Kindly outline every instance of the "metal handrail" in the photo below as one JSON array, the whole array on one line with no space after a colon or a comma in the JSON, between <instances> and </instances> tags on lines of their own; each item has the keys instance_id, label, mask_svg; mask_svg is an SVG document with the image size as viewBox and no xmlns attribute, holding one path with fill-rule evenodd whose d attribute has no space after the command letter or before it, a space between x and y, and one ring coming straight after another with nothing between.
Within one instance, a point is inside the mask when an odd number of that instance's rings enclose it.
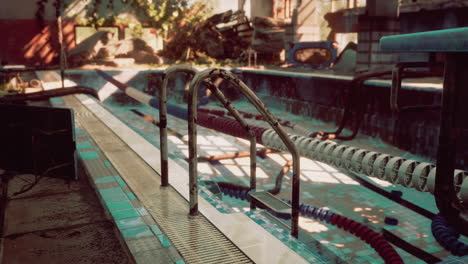
<instances>
[{"instance_id":1,"label":"metal handrail","mask_svg":"<svg viewBox=\"0 0 468 264\"><path fill-rule=\"evenodd\" d=\"M168 155L167 132L167 88L169 81L171 75L177 72L183 72L189 75L194 75L199 71L193 67L189 65L175 65L166 69L163 74L163 84L161 88L159 99L160 108L159 109L159 119L160 137L161 159L161 186L165 187L169 186L168 177Z\"/></svg>"},{"instance_id":2,"label":"metal handrail","mask_svg":"<svg viewBox=\"0 0 468 264\"><path fill-rule=\"evenodd\" d=\"M204 75L209 69L196 75L192 81L189 90L189 99L188 103L189 115L188 122L189 120L189 175L195 174L194 177L190 176L189 182L190 196L190 215L198 215L198 197L197 170L198 162L196 150L196 132L195 117L198 112L192 110L192 105L196 110L198 87L203 81L208 84L208 87L223 105L234 117L245 130L249 138L250 144L250 190L256 190L256 140L255 135L247 123L238 111L233 107L231 103L211 80L205 80L213 76ZM207 78L201 78L199 82L194 82L199 74L204 76ZM252 200L250 206L251 210L256 208Z\"/></svg>"},{"instance_id":3,"label":"metal handrail","mask_svg":"<svg viewBox=\"0 0 468 264\"><path fill-rule=\"evenodd\" d=\"M292 200L292 212L291 235L298 237L299 202L300 180L300 165L298 151L276 118L270 113L266 107L250 88L233 74L222 69L208 69L196 74L190 85L189 92L189 100L188 104L189 118L189 165L190 215L196 215L198 212L198 185L197 180L198 176L197 169L196 130L196 121L197 109L196 105L197 91L198 86L204 81L215 77L224 79L240 90L240 91L255 107L262 115L278 135L292 155L293 163L293 177Z\"/></svg>"},{"instance_id":4,"label":"metal handrail","mask_svg":"<svg viewBox=\"0 0 468 264\"><path fill-rule=\"evenodd\" d=\"M256 145L256 136L255 134L242 116L232 104L224 95L215 84L210 81L204 81L208 83L208 89L210 89L216 97L223 105L233 116L240 125L244 128L247 133L250 143L250 190L256 190L256 158L257 154ZM250 209L256 209L255 203L252 199L250 202ZM195 155L195 159L197 159L197 155Z\"/></svg>"},{"instance_id":5,"label":"metal handrail","mask_svg":"<svg viewBox=\"0 0 468 264\"><path fill-rule=\"evenodd\" d=\"M402 62L395 65L392 71L392 79L390 99L390 103L391 111L395 113L414 111L433 110L440 110L441 105L417 105L401 107L399 104L399 93L401 89L403 77L408 77L412 78L419 77L431 77L436 74L428 71L422 72L405 72L404 70L407 68L419 68L428 67L431 65L427 62Z\"/></svg>"}]
</instances>

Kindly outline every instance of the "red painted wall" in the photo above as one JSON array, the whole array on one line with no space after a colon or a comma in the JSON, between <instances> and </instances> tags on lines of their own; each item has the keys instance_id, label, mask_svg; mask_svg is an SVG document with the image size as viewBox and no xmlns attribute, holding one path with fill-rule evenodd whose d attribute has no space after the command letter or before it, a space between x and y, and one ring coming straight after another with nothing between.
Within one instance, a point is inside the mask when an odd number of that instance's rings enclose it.
<instances>
[{"instance_id":1,"label":"red painted wall","mask_svg":"<svg viewBox=\"0 0 468 264\"><path fill-rule=\"evenodd\" d=\"M55 56L58 56L59 52L57 25L56 21L45 21L45 27L41 29L38 24L36 19L0 19L0 31L2 41L0 41L0 60L5 61L9 64L17 64L34 65L41 64L46 65L52 63ZM64 43L67 51L75 46L75 34L74 29L75 23L66 19L63 24Z\"/></svg>"}]
</instances>

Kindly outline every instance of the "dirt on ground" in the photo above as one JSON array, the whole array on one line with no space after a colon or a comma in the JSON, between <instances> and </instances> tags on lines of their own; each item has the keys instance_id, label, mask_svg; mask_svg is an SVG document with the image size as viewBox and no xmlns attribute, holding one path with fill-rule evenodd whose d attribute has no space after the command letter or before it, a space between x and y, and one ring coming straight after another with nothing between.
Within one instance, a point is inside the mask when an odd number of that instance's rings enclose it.
<instances>
[{"instance_id":1,"label":"dirt on ground","mask_svg":"<svg viewBox=\"0 0 468 264\"><path fill-rule=\"evenodd\" d=\"M127 248L122 244L115 226L104 213L102 206L94 191L90 186L85 175L81 172L79 181L70 181L62 179L43 177L28 191L21 193L37 180L36 176L29 174L13 174L7 184L7 190L3 194L7 194L6 204L2 206L2 211L5 215L2 228L2 249L0 263L14 264L35 263L133 263L132 259L127 252ZM0 170L0 178L5 179L5 174ZM2 187L5 187L6 182L2 180Z\"/></svg>"}]
</instances>

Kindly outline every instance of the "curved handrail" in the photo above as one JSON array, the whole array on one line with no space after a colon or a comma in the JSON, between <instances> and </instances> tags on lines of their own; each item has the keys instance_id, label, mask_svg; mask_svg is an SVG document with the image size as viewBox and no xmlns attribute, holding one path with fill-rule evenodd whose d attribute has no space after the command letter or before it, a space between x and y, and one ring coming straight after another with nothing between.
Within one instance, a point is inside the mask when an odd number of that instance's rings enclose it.
<instances>
[{"instance_id":1,"label":"curved handrail","mask_svg":"<svg viewBox=\"0 0 468 264\"><path fill-rule=\"evenodd\" d=\"M167 132L167 88L169 81L171 75L177 72L182 72L186 73L190 75L194 75L199 71L193 67L189 65L175 65L166 69L163 74L163 84L161 88L159 99L160 108L159 109L160 145L161 151L161 186L165 187L169 185L168 178L168 155Z\"/></svg>"},{"instance_id":2,"label":"curved handrail","mask_svg":"<svg viewBox=\"0 0 468 264\"><path fill-rule=\"evenodd\" d=\"M242 116L232 104L224 95L219 89L219 88L210 81L206 81L208 84L208 89L210 89L216 97L223 105L234 117L239 124L244 128L247 133L250 143L250 190L256 190L256 158L257 154L256 145L256 136L255 134ZM255 209L255 205L252 199L250 205L250 209ZM195 159L197 159L197 155L195 155ZM196 99L196 96L193 97Z\"/></svg>"},{"instance_id":3,"label":"curved handrail","mask_svg":"<svg viewBox=\"0 0 468 264\"><path fill-rule=\"evenodd\" d=\"M195 75L189 88L189 96L188 107L189 115L188 119L189 133L189 171L190 179L189 177L190 200L190 215L198 215L198 185L197 181L198 177L197 169L198 163L196 149L196 130L195 117L197 114L197 94L199 85L204 81L208 84L208 87L221 102L230 113L232 113L236 120L244 128L248 135L250 142L250 169L251 175L250 189L256 189L256 142L255 135L249 126L240 114L225 97L213 82L205 80L211 76L206 76L206 78L196 79L200 74L205 75L206 70ZM251 201L250 208L255 209L254 203ZM193 82L196 80L201 80L198 82ZM195 111L191 110L195 107Z\"/></svg>"},{"instance_id":4,"label":"curved handrail","mask_svg":"<svg viewBox=\"0 0 468 264\"><path fill-rule=\"evenodd\" d=\"M281 126L278 121L268 110L265 106L250 88L233 74L222 69L208 69L196 74L190 85L189 92L189 100L188 104L189 118L189 170L190 210L190 215L195 215L198 211L198 206L197 202L198 196L197 174L196 141L196 127L195 122L197 110L196 103L197 93L197 89L200 84L207 79L218 77L227 81L240 90L240 91L255 107L262 115L279 136L292 155L293 161L292 216L292 223L291 232L293 236L298 237L299 194L300 181L299 177L300 171L300 167L298 151Z\"/></svg>"}]
</instances>

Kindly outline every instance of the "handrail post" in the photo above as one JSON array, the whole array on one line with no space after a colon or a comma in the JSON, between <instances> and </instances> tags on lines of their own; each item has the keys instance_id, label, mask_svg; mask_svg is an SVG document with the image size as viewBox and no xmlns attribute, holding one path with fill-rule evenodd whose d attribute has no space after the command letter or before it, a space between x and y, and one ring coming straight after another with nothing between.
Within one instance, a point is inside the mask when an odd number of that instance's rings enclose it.
<instances>
[{"instance_id":1,"label":"handrail post","mask_svg":"<svg viewBox=\"0 0 468 264\"><path fill-rule=\"evenodd\" d=\"M257 154L255 133L251 129L250 127L238 111L234 108L232 104L224 95L219 89L218 87L211 82L205 81L209 85L208 87L223 105L233 116L236 120L246 131L248 135L250 143L250 191L256 190L256 158ZM256 206L252 199L250 202L250 209L255 210Z\"/></svg>"},{"instance_id":2,"label":"handrail post","mask_svg":"<svg viewBox=\"0 0 468 264\"><path fill-rule=\"evenodd\" d=\"M219 77L225 79L240 91L255 107L262 115L279 136L290 152L293 160L292 214L291 233L294 237L298 237L299 202L300 180L300 162L297 149L275 117L270 113L266 107L250 88L233 74L222 69L208 69L196 74L192 81L189 91L189 100L188 105L189 116L188 120L189 124L189 169L190 209L190 215L195 215L198 211L197 161L196 138L196 112L197 88L201 82L208 78Z\"/></svg>"},{"instance_id":3,"label":"handrail post","mask_svg":"<svg viewBox=\"0 0 468 264\"><path fill-rule=\"evenodd\" d=\"M161 186L166 188L169 184L168 177L168 154L167 131L167 88L169 79L174 73L179 72L184 72L190 75L195 75L198 71L191 66L187 65L176 65L168 68L164 71L163 76L163 84L160 91L159 102L160 105L159 110L159 123L160 133L161 167Z\"/></svg>"},{"instance_id":4,"label":"handrail post","mask_svg":"<svg viewBox=\"0 0 468 264\"><path fill-rule=\"evenodd\" d=\"M199 73L195 75L189 88L188 109L188 122L189 144L189 215L194 216L198 215L198 177L197 168L198 164L197 155L197 133L196 129L197 101L197 89L198 87L197 76L202 73Z\"/></svg>"}]
</instances>

